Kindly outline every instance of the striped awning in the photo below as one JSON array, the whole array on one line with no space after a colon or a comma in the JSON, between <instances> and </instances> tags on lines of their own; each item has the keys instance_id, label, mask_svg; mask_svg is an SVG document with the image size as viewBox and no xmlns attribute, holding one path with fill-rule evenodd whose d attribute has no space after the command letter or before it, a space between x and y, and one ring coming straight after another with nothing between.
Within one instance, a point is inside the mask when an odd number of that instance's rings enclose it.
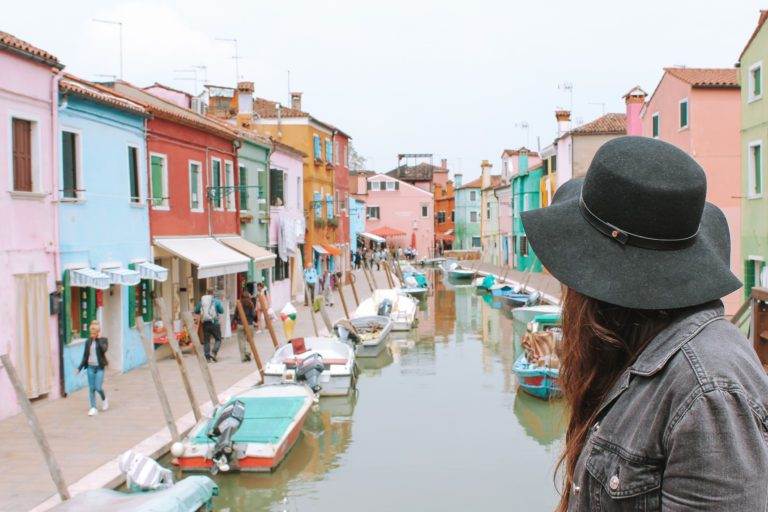
<instances>
[{"instance_id":1,"label":"striped awning","mask_svg":"<svg viewBox=\"0 0 768 512\"><path fill-rule=\"evenodd\" d=\"M268 269L274 266L276 255L272 252L261 247L239 236L228 236L224 237L217 237L217 240L229 247L249 257L253 260L253 269Z\"/></svg>"},{"instance_id":2,"label":"striped awning","mask_svg":"<svg viewBox=\"0 0 768 512\"><path fill-rule=\"evenodd\" d=\"M326 255L330 254L326 250L322 245L313 245L313 250L319 254L322 255Z\"/></svg>"},{"instance_id":3,"label":"striped awning","mask_svg":"<svg viewBox=\"0 0 768 512\"><path fill-rule=\"evenodd\" d=\"M135 270L132 270L121 267L117 267L113 268L104 268L102 272L109 276L112 284L120 285L133 286L137 285L140 281L141 277L139 272Z\"/></svg>"},{"instance_id":4,"label":"striped awning","mask_svg":"<svg viewBox=\"0 0 768 512\"><path fill-rule=\"evenodd\" d=\"M366 238L377 243L384 244L386 241L383 237L367 232L362 232L357 235Z\"/></svg>"},{"instance_id":5,"label":"striped awning","mask_svg":"<svg viewBox=\"0 0 768 512\"><path fill-rule=\"evenodd\" d=\"M166 281L168 277L168 269L156 264L148 262L142 262L137 264L138 270L142 279L154 280L160 282Z\"/></svg>"},{"instance_id":6,"label":"striped awning","mask_svg":"<svg viewBox=\"0 0 768 512\"><path fill-rule=\"evenodd\" d=\"M106 274L91 268L81 268L79 269L74 269L70 271L70 285L77 287L88 287L103 290L109 289L111 283L112 285L110 276Z\"/></svg>"},{"instance_id":7,"label":"striped awning","mask_svg":"<svg viewBox=\"0 0 768 512\"><path fill-rule=\"evenodd\" d=\"M250 259L239 252L229 248L212 237L180 237L178 238L154 238L154 244L171 254L189 262L197 268L197 275L199 279L243 272L248 270Z\"/></svg>"}]
</instances>

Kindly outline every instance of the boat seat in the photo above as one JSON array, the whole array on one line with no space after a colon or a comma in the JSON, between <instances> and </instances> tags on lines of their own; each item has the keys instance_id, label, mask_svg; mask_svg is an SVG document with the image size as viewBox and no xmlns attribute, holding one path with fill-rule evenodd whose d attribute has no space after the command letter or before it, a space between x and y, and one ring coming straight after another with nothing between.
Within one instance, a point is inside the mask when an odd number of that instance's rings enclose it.
<instances>
[{"instance_id":1,"label":"boat seat","mask_svg":"<svg viewBox=\"0 0 768 512\"><path fill-rule=\"evenodd\" d=\"M331 365L346 365L348 361L346 358L323 358L322 361L326 366ZM283 363L288 367L296 367L296 358L292 357L288 357L283 359Z\"/></svg>"}]
</instances>

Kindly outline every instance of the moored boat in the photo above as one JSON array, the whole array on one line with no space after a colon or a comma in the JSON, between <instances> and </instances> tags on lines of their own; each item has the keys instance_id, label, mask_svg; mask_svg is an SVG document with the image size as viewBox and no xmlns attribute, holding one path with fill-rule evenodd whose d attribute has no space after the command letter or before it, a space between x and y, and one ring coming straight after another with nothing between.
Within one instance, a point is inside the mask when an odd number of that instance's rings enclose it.
<instances>
[{"instance_id":1,"label":"moored boat","mask_svg":"<svg viewBox=\"0 0 768 512\"><path fill-rule=\"evenodd\" d=\"M406 331L411 329L416 322L416 314L418 306L418 302L413 298L404 293L398 289L376 289L371 297L362 301L352 315L352 319L357 318L375 316L387 316L393 321L391 331Z\"/></svg>"},{"instance_id":2,"label":"moored boat","mask_svg":"<svg viewBox=\"0 0 768 512\"><path fill-rule=\"evenodd\" d=\"M274 384L286 382L305 382L319 396L342 396L348 394L353 384L355 354L351 346L333 337L305 337L293 339L288 343L278 348L264 367L264 384Z\"/></svg>"},{"instance_id":3,"label":"moored boat","mask_svg":"<svg viewBox=\"0 0 768 512\"><path fill-rule=\"evenodd\" d=\"M339 320L334 326L334 330L341 341L351 343L355 348L355 355L358 357L376 357L383 351L386 346L385 342L392 328L393 323L390 317L375 315L373 316L366 316L356 317L349 320L345 319Z\"/></svg>"},{"instance_id":4,"label":"moored boat","mask_svg":"<svg viewBox=\"0 0 768 512\"><path fill-rule=\"evenodd\" d=\"M201 420L190 432L183 442L173 445L172 452L181 471L234 471L269 472L277 467L294 444L300 433L303 424L314 402L314 395L308 387L300 384L272 384L252 388L236 396L217 408L212 417Z\"/></svg>"},{"instance_id":5,"label":"moored boat","mask_svg":"<svg viewBox=\"0 0 768 512\"><path fill-rule=\"evenodd\" d=\"M524 353L514 362L513 369L516 375L519 385L522 390L531 395L545 400L558 397L562 394L557 382L559 375L559 368L553 368L541 367L529 361Z\"/></svg>"},{"instance_id":6,"label":"moored boat","mask_svg":"<svg viewBox=\"0 0 768 512\"><path fill-rule=\"evenodd\" d=\"M560 320L560 315L550 313L537 315L528 324L528 328L522 342L523 352L514 363L513 368L521 389L531 395L546 400L562 396L562 392L558 384L560 363L557 354L556 345L561 339Z\"/></svg>"},{"instance_id":7,"label":"moored boat","mask_svg":"<svg viewBox=\"0 0 768 512\"><path fill-rule=\"evenodd\" d=\"M559 315L562 311L560 306L545 304L539 304L541 305L525 306L516 308L512 310L513 318L525 324L527 324L537 316L544 314L555 314Z\"/></svg>"},{"instance_id":8,"label":"moored boat","mask_svg":"<svg viewBox=\"0 0 768 512\"><path fill-rule=\"evenodd\" d=\"M509 291L505 291L498 294L510 307L514 308L533 305L537 303L540 298L540 294L538 292L524 293L516 293L511 290Z\"/></svg>"}]
</instances>

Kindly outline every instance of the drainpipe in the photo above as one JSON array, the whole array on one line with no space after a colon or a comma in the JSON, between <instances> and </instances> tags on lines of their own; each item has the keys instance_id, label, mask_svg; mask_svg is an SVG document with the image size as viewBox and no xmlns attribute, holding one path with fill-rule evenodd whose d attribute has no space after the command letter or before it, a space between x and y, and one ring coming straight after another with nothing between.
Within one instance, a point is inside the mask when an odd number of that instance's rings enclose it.
<instances>
[{"instance_id":1,"label":"drainpipe","mask_svg":"<svg viewBox=\"0 0 768 512\"><path fill-rule=\"evenodd\" d=\"M51 195L49 199L53 212L53 241L54 277L55 289L58 293L59 284L62 280L60 256L58 250L60 243L58 201L57 193L58 189L58 175L56 171L58 158L58 99L59 83L64 72L64 68L54 71L51 82L51 161L50 165L51 173ZM59 392L61 397L66 397L65 385L63 352L64 340L59 329L61 310L57 316L58 347L59 379ZM64 301L59 301L60 309Z\"/></svg>"}]
</instances>

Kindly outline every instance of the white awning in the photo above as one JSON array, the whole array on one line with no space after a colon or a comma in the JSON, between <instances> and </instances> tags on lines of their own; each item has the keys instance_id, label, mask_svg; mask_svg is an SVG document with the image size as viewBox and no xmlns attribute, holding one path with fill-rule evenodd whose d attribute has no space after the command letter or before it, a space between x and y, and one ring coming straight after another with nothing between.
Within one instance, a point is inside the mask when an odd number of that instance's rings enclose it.
<instances>
[{"instance_id":1,"label":"white awning","mask_svg":"<svg viewBox=\"0 0 768 512\"><path fill-rule=\"evenodd\" d=\"M366 232L362 232L358 235L367 238L377 243L378 243L382 244L387 242L384 238L374 234Z\"/></svg>"},{"instance_id":2,"label":"white awning","mask_svg":"<svg viewBox=\"0 0 768 512\"><path fill-rule=\"evenodd\" d=\"M318 254L323 255L328 255L329 253L320 245L313 245L313 250L317 252Z\"/></svg>"},{"instance_id":3,"label":"white awning","mask_svg":"<svg viewBox=\"0 0 768 512\"><path fill-rule=\"evenodd\" d=\"M138 270L142 279L148 279L163 282L167 280L168 274L168 269L150 262L142 262L137 264Z\"/></svg>"},{"instance_id":4,"label":"white awning","mask_svg":"<svg viewBox=\"0 0 768 512\"><path fill-rule=\"evenodd\" d=\"M276 255L273 253L239 236L229 236L225 237L216 237L219 241L231 248L251 258L254 264L254 269L268 269L274 266Z\"/></svg>"},{"instance_id":5,"label":"white awning","mask_svg":"<svg viewBox=\"0 0 768 512\"><path fill-rule=\"evenodd\" d=\"M193 264L198 270L198 278L205 278L248 271L250 259L242 254L224 245L211 237L184 237L182 238L154 238L154 244L172 254Z\"/></svg>"},{"instance_id":6,"label":"white awning","mask_svg":"<svg viewBox=\"0 0 768 512\"><path fill-rule=\"evenodd\" d=\"M107 268L103 269L103 272L110 277L111 284L133 286L137 285L140 281L141 277L138 271L119 267Z\"/></svg>"},{"instance_id":7,"label":"white awning","mask_svg":"<svg viewBox=\"0 0 768 512\"><path fill-rule=\"evenodd\" d=\"M70 270L70 285L78 287L89 287L104 290L109 289L111 282L110 276L91 268L82 268L78 269Z\"/></svg>"}]
</instances>

